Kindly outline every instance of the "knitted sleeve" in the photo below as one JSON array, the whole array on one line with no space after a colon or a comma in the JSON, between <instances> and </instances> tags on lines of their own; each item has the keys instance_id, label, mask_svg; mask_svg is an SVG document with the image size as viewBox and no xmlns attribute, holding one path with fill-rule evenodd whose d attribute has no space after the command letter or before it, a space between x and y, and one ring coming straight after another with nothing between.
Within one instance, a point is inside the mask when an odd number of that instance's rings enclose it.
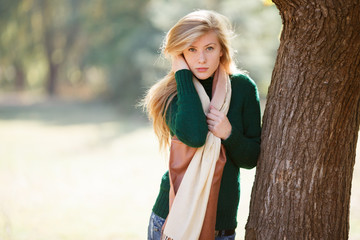
<instances>
[{"instance_id":1,"label":"knitted sleeve","mask_svg":"<svg viewBox=\"0 0 360 240\"><path fill-rule=\"evenodd\" d=\"M175 72L175 79L177 83L177 95L170 104L166 114L167 122L168 125L172 134L177 136L177 138L188 146L197 148L205 144L208 129L205 115L202 108L201 102L192 81L193 75L191 71L186 69Z\"/></svg>"},{"instance_id":2,"label":"knitted sleeve","mask_svg":"<svg viewBox=\"0 0 360 240\"><path fill-rule=\"evenodd\" d=\"M236 89L232 91L238 93L231 101L235 101L234 105L239 104L237 108L236 116L233 116L229 119L232 126L232 131L230 135L227 139L222 141L230 158L238 167L250 169L256 166L258 157L260 152L261 119L260 105L258 91L255 83L248 77L241 75L241 84L233 84Z\"/></svg>"}]
</instances>

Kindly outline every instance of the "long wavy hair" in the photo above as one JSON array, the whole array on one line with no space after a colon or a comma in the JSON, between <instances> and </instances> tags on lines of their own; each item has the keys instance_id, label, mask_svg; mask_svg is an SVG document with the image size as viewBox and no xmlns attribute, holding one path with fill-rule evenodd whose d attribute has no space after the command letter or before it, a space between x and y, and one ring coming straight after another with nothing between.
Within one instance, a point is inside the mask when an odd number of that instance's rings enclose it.
<instances>
[{"instance_id":1,"label":"long wavy hair","mask_svg":"<svg viewBox=\"0 0 360 240\"><path fill-rule=\"evenodd\" d=\"M233 60L233 50L230 45L230 41L233 36L233 31L229 20L224 16L216 12L207 10L197 10L185 16L176 23L168 32L163 42L162 51L165 56L175 56L181 54L194 42L200 37L208 32L213 31L216 33L222 49L222 55L219 62L224 66L225 70L228 74L233 74L237 70ZM148 114L148 118L152 120L155 133L158 137L160 149L163 150L169 145L170 134L170 130L166 122L166 111L173 98L177 95L177 85L175 79L175 73L170 70L167 75L152 86L148 91L145 97L141 103Z\"/></svg>"}]
</instances>

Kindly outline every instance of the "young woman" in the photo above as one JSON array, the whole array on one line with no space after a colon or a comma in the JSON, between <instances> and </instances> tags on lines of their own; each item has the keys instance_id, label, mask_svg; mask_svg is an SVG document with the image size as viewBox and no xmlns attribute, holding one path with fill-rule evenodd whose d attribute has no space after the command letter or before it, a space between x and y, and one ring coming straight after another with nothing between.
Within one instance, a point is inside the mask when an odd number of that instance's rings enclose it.
<instances>
[{"instance_id":1,"label":"young woman","mask_svg":"<svg viewBox=\"0 0 360 240\"><path fill-rule=\"evenodd\" d=\"M170 29L165 39L163 49L165 55L171 57L172 68L168 74L148 91L144 104L153 123L154 130L163 149L170 145L169 170L163 175L159 193L151 214L148 232L148 239L235 239L235 229L237 225L237 213L240 195L239 168L251 169L256 166L258 155L260 151L260 135L261 131L259 98L256 85L248 76L238 71L233 61L230 40L232 36L231 25L226 17L213 11L199 10L186 15Z\"/></svg>"}]
</instances>

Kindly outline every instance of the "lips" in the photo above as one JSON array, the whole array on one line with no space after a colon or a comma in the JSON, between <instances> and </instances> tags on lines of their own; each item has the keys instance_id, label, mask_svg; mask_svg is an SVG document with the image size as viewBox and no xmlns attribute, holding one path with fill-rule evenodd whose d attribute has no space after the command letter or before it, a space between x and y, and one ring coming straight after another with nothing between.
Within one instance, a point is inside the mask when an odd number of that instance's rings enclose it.
<instances>
[{"instance_id":1,"label":"lips","mask_svg":"<svg viewBox=\"0 0 360 240\"><path fill-rule=\"evenodd\" d=\"M197 68L195 69L199 72L205 72L209 69L207 68Z\"/></svg>"}]
</instances>

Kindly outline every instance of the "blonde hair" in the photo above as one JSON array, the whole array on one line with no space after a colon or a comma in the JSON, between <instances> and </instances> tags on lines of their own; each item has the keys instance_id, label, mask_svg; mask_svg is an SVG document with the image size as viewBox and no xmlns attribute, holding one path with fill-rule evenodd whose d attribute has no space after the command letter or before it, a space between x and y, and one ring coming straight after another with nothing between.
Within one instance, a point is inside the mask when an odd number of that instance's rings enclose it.
<instances>
[{"instance_id":1,"label":"blonde hair","mask_svg":"<svg viewBox=\"0 0 360 240\"><path fill-rule=\"evenodd\" d=\"M224 16L216 12L207 10L199 10L186 15L181 19L170 29L165 38L163 43L162 50L165 56L175 56L180 54L186 49L195 41L200 37L208 32L213 31L217 34L223 53L220 59L220 63L224 66L225 70L228 74L233 74L237 70L233 60L233 50L230 46L230 40L233 35L232 27L228 19ZM166 112L169 105L173 99L177 94L177 87L175 79L175 73L171 70L164 78L160 80L149 89L142 103L143 106L147 112L149 117L153 122L153 127L159 141L160 149L164 150L169 144L170 134L170 130L166 122Z\"/></svg>"}]
</instances>

